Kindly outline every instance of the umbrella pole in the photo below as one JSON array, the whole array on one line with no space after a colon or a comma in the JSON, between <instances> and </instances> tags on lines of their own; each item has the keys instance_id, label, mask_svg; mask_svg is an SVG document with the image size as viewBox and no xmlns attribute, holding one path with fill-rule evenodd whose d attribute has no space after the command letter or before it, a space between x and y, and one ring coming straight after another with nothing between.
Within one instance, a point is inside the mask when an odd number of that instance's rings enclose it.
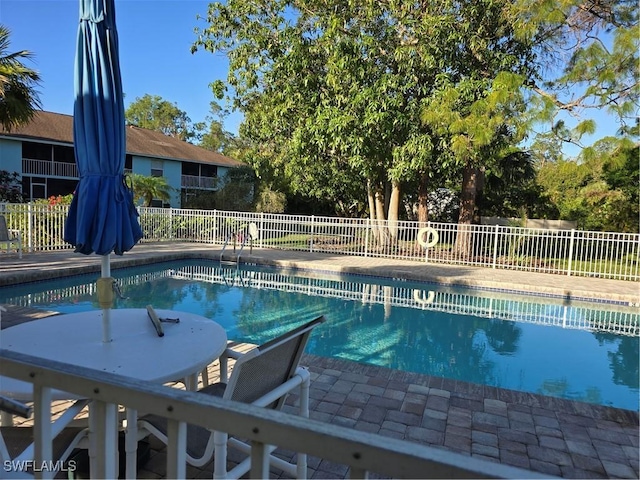
<instances>
[{"instance_id":1,"label":"umbrella pole","mask_svg":"<svg viewBox=\"0 0 640 480\"><path fill-rule=\"evenodd\" d=\"M103 343L108 343L112 341L110 320L110 316L111 308L103 308ZM111 278L110 267L110 254L102 255L101 266L101 278Z\"/></svg>"}]
</instances>

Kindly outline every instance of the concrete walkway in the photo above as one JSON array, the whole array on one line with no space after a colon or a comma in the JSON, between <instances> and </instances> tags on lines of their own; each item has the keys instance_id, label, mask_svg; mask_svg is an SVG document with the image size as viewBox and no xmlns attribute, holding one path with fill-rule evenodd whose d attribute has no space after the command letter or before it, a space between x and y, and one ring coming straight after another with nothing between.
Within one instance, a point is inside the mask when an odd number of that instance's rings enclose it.
<instances>
[{"instance_id":1,"label":"concrete walkway","mask_svg":"<svg viewBox=\"0 0 640 480\"><path fill-rule=\"evenodd\" d=\"M335 359L305 355L303 361L312 371L311 399L312 417L318 420L457 452L554 476L569 478L640 478L638 412L611 408L371 366ZM338 272L347 272L433 281L439 283L496 288L507 291L531 291L573 298L590 298L636 304L640 301L638 283L477 268L425 265L412 262L283 251L255 249L247 261ZM0 254L0 286L99 270L100 259L66 252L26 254L22 260ZM220 248L193 244L167 244L139 245L122 257L112 256L112 268L179 258L219 258ZM345 478L347 474L345 467L314 458L309 461L309 478ZM154 445L152 457L139 475L143 478L164 478L166 455L160 445ZM3 317L3 322L24 321L31 312L11 307ZM188 468L189 478L211 478L212 466L208 465L201 469ZM292 397L287 408L296 400Z\"/></svg>"}]
</instances>

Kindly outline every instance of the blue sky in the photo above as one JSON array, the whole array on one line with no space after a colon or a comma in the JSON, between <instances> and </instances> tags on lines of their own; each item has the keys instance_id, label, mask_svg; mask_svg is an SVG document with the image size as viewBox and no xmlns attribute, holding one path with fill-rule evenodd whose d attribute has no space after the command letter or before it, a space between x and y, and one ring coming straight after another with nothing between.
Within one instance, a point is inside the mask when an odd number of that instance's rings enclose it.
<instances>
[{"instance_id":1,"label":"blue sky","mask_svg":"<svg viewBox=\"0 0 640 480\"><path fill-rule=\"evenodd\" d=\"M197 0L116 0L116 16L120 47L121 70L126 107L137 98L146 94L157 95L177 105L195 122L204 120L209 112L209 103L214 99L208 84L217 79L225 80L229 68L225 56L202 51L191 55L190 47L195 39L194 26L206 27L206 21L197 19L197 15L206 17L209 2ZM11 30L11 45L9 51L28 50L35 54L30 66L40 72L42 80L39 90L44 110L73 115L74 90L73 85L73 65L75 53L79 5L78 0L0 0L0 22ZM233 113L225 121L226 129L236 134L241 117Z\"/></svg>"}]
</instances>

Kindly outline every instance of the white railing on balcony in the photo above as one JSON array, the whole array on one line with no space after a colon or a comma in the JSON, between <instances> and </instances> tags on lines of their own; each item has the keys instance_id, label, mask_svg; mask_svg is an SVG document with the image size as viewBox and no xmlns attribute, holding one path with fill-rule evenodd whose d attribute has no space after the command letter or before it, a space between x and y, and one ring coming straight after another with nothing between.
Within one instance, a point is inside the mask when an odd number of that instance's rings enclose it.
<instances>
[{"instance_id":1,"label":"white railing on balcony","mask_svg":"<svg viewBox=\"0 0 640 480\"><path fill-rule=\"evenodd\" d=\"M79 178L79 174L76 163L60 162L30 159L22 158L22 170L23 174L34 175L46 177L62 177ZM132 169L125 169L124 173L131 173Z\"/></svg>"},{"instance_id":2,"label":"white railing on balcony","mask_svg":"<svg viewBox=\"0 0 640 480\"><path fill-rule=\"evenodd\" d=\"M512 227L508 226L464 225L431 222L425 225L410 221L389 222L360 219L203 210L151 208L139 207L140 219L145 241L186 241L217 244L223 244L233 237L240 245L254 222L260 235L252 243L257 247L373 257L392 258L434 263L464 265L636 281L640 280L640 234ZM7 216L9 228L21 229L24 245L31 251L72 248L62 241L62 231L67 207L30 204L0 204L0 214ZM418 241L419 232L427 226L438 233L439 241L434 247L424 248Z\"/></svg>"},{"instance_id":3,"label":"white railing on balcony","mask_svg":"<svg viewBox=\"0 0 640 480\"><path fill-rule=\"evenodd\" d=\"M35 175L49 177L64 177L79 178L78 170L75 163L60 162L52 161L28 159L24 158L22 160L22 170L23 174Z\"/></svg>"},{"instance_id":4,"label":"white railing on balcony","mask_svg":"<svg viewBox=\"0 0 640 480\"><path fill-rule=\"evenodd\" d=\"M90 399L93 406L91 415L103 415L93 423L98 428L94 431L98 471L91 472L92 478L115 478L117 457L114 453L115 447L102 439L111 438L115 441L115 423L107 422L107 415L116 405L161 416L169 421L169 434L166 461L166 478L185 478L186 470L184 450L186 430L182 425L189 423L248 439L252 445L250 478L269 478L266 445L272 445L307 454L349 467L351 478L365 478L369 472L397 478L549 478L548 476L423 445L369 433L280 412L142 381L16 353L0 349L0 369L3 375L34 384L35 438L35 465L54 464L51 458L51 389L66 391L80 398ZM53 477L53 472L43 470L35 472L37 477Z\"/></svg>"},{"instance_id":5,"label":"white railing on balcony","mask_svg":"<svg viewBox=\"0 0 640 480\"><path fill-rule=\"evenodd\" d=\"M212 189L216 189L218 179L214 177L193 176L189 175L181 175L181 188L191 188Z\"/></svg>"}]
</instances>

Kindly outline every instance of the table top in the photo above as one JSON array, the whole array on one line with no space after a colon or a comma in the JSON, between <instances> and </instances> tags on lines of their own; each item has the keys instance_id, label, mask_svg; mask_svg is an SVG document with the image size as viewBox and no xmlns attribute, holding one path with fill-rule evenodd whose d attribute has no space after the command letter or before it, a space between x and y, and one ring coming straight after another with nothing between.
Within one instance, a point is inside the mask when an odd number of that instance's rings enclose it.
<instances>
[{"instance_id":1,"label":"table top","mask_svg":"<svg viewBox=\"0 0 640 480\"><path fill-rule=\"evenodd\" d=\"M201 370L220 356L226 347L227 337L223 328L211 319L187 312L156 309L157 316L165 318L179 318L179 323L162 323L165 336L159 337L145 309L114 309L109 312L111 326L112 342L103 343L102 338L103 310L53 316L25 323L2 330L0 337L0 348L152 382L163 383L187 377ZM31 384L0 376L0 393L24 401L30 400L32 392ZM63 392L55 392L53 397L70 398Z\"/></svg>"}]
</instances>

